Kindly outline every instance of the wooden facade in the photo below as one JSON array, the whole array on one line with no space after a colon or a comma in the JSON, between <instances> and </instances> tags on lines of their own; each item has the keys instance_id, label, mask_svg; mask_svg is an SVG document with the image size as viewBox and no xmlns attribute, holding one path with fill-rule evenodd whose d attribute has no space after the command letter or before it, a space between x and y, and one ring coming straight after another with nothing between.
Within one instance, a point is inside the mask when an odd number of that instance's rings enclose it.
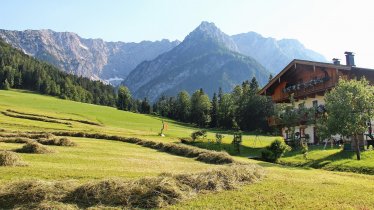
<instances>
[{"instance_id":1,"label":"wooden facade","mask_svg":"<svg viewBox=\"0 0 374 210\"><path fill-rule=\"evenodd\" d=\"M288 101L293 92L295 99L304 99L308 97L315 97L315 95L324 95L325 92L331 89L335 86L340 78L348 79L365 77L369 80L371 84L374 84L374 70L334 64L299 60L294 60L266 85L259 93L259 94L271 96L274 102L279 103Z\"/></svg>"},{"instance_id":2,"label":"wooden facade","mask_svg":"<svg viewBox=\"0 0 374 210\"><path fill-rule=\"evenodd\" d=\"M296 101L307 101L307 107L324 104L324 97L325 93L337 85L339 79L352 79L356 78L359 79L364 76L370 83L372 85L374 85L374 69L359 68L354 66L350 66L337 64L317 62L302 60L294 60L289 64L264 87L259 92L258 94L270 96L275 103L288 103L292 93ZM302 133L307 133L311 138L309 143L318 143L318 139L316 135L316 129L314 125L310 126L305 126L300 124L297 128ZM269 118L268 122L270 126L278 126L282 131L283 136L287 141L287 135L279 122L276 118Z\"/></svg>"}]
</instances>

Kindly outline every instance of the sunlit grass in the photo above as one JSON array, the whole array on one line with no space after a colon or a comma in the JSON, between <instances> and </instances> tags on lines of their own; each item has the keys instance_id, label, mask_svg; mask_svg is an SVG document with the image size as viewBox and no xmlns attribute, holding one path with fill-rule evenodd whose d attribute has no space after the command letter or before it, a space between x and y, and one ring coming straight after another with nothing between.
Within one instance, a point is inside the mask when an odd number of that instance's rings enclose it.
<instances>
[{"instance_id":1,"label":"sunlit grass","mask_svg":"<svg viewBox=\"0 0 374 210\"><path fill-rule=\"evenodd\" d=\"M27 167L0 167L0 181L4 181L24 179L32 179L36 178L40 179L57 180L75 179L83 181L93 179L98 179L116 177L131 178L149 176L154 176L164 172L179 173L194 172L219 167L215 165L202 163L190 158L186 158L172 155L136 145L121 142L105 140L97 140L82 138L70 138L78 145L74 147L47 146L58 152L49 154L20 154L23 160L29 164ZM20 148L23 144L0 143L0 148L10 150Z\"/></svg>"},{"instance_id":2,"label":"sunlit grass","mask_svg":"<svg viewBox=\"0 0 374 210\"><path fill-rule=\"evenodd\" d=\"M277 165L247 159L248 156L258 156L261 149L276 138L271 136L260 136L245 134L243 138L243 146L240 154L233 153L239 161L257 163L264 167L267 175L265 179L253 185L244 186L238 190L202 195L188 201L169 207L177 209L373 209L374 203L374 176L349 173L334 172L322 170L295 168ZM157 175L163 172L182 173L189 173L219 167L214 165L198 162L193 159L176 156L132 144L114 141L79 138L70 138L79 145L75 147L65 147L49 146L58 152L50 154L20 154L24 161L30 164L26 167L0 167L0 184L14 180L23 179L68 180L72 179L82 182L94 179L100 179L113 177L132 178ZM0 112L9 109L30 113L59 117L88 120L102 123L103 127L73 122L72 126L6 117L0 113L0 128L17 131L63 130L93 132L135 137L159 141L178 142L178 137L187 137L198 128L168 120L169 130L165 132L166 137L158 137L161 126L161 119L155 116L136 114L117 110L113 108L80 103L19 91L0 91ZM308 158L314 161L325 158L331 166L341 167L348 166L366 168L373 166L374 155L373 151L362 153L363 160L359 162L355 160L354 153L345 153L343 157L348 159L339 160L340 150L334 149L323 150L319 148L310 152ZM232 150L232 135L228 132L217 130L209 130L207 138L214 142L214 132L223 132L225 136L222 147L226 147L228 151ZM281 160L303 165L308 162L297 152L289 154ZM0 148L9 150L20 148L21 144L0 143ZM215 149L217 145L206 140L198 145ZM326 158L337 157L332 161Z\"/></svg>"}]
</instances>

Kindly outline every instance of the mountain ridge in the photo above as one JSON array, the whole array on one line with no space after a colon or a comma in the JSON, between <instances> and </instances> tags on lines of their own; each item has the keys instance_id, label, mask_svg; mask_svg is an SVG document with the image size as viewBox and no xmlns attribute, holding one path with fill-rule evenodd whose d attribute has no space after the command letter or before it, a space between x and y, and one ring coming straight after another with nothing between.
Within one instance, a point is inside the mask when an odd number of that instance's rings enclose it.
<instances>
[{"instance_id":1,"label":"mountain ridge","mask_svg":"<svg viewBox=\"0 0 374 210\"><path fill-rule=\"evenodd\" d=\"M154 58L158 55L171 49L180 43L178 41L171 41L164 39L160 41L144 41L137 43L132 42L128 43L122 42L106 42L101 39L85 39L73 32L56 32L49 29L16 31L12 31L0 29L0 36L3 40L26 53L39 59L50 63L67 72L97 80L104 80L117 77L123 79L134 68L141 62L145 60L150 60Z\"/></svg>"},{"instance_id":2,"label":"mountain ridge","mask_svg":"<svg viewBox=\"0 0 374 210\"><path fill-rule=\"evenodd\" d=\"M211 96L220 86L226 92L230 91L236 85L255 76L259 81L263 85L267 80L269 73L262 65L252 58L238 53L231 38L220 30L212 23L204 22L194 30L177 46L171 50L165 53L160 55L154 60L144 62L137 66L129 75L123 83L132 91L135 97L140 98L146 97L153 102L159 97L164 94L173 95L182 90L187 90L190 94L197 89L202 88Z\"/></svg>"},{"instance_id":3,"label":"mountain ridge","mask_svg":"<svg viewBox=\"0 0 374 210\"><path fill-rule=\"evenodd\" d=\"M107 81L113 85L117 85L128 78L133 70L139 68L143 68L147 65L152 64L155 69L151 73L156 75L160 74L163 69L157 69L157 64L148 61L157 61L159 57L168 52L172 52L179 56L167 56L171 61L162 64L164 68L168 66L181 66L187 64L196 55L200 55L218 52L223 53L227 51L231 53L237 53L247 57L251 57L274 75L278 73L285 66L294 59L300 59L326 62L326 59L321 55L311 50L304 47L298 40L290 39L285 39L277 40L271 37L267 38L255 32L244 33L230 36L221 31L214 23L203 21L200 25L187 35L183 41L190 46L178 47L181 42L177 40L171 41L165 39L157 41L125 42L120 41L116 42L107 42L99 38L83 38L73 32L56 32L49 29L17 31L6 30L0 29L0 38L3 38L6 42L28 54L54 65L64 71L95 80ZM134 84L136 89L145 84L139 83L138 85ZM201 48L202 42L205 48ZM217 45L221 47L211 47Z\"/></svg>"},{"instance_id":4,"label":"mountain ridge","mask_svg":"<svg viewBox=\"0 0 374 210\"><path fill-rule=\"evenodd\" d=\"M233 35L231 37L239 48L239 52L245 55L251 56L260 62L267 69L272 73L276 74L282 70L286 65L294 59L312 60L314 61L327 62L326 58L322 55L311 50L306 48L302 43L295 39L282 39L278 40L274 38L270 37L267 38L255 32L249 32Z\"/></svg>"}]
</instances>

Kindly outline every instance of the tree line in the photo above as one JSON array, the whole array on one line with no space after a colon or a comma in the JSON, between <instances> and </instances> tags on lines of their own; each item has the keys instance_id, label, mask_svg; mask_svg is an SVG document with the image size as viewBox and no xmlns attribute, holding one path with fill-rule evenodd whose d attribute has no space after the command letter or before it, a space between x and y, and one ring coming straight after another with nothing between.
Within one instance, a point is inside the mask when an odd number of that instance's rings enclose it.
<instances>
[{"instance_id":1,"label":"tree line","mask_svg":"<svg viewBox=\"0 0 374 210\"><path fill-rule=\"evenodd\" d=\"M208 127L251 131L256 130L269 130L267 118L273 114L274 110L274 106L272 101L269 97L258 95L259 86L255 77L253 77L251 81L246 81L239 85L235 86L231 93L223 93L221 87L213 96L211 101L209 97L202 89L196 91L190 96L188 92L182 91L175 97L162 96L153 104L152 109L153 113L183 122L196 124L200 127Z\"/></svg>"},{"instance_id":2,"label":"tree line","mask_svg":"<svg viewBox=\"0 0 374 210\"><path fill-rule=\"evenodd\" d=\"M60 98L83 102L111 106L115 106L116 102L116 96L114 88L110 85L106 85L99 81L93 81L87 78L75 76L61 71L52 65L40 61L25 54L19 50L12 47L0 39L0 89L6 89L13 88L30 90L38 92L42 94L60 97Z\"/></svg>"},{"instance_id":3,"label":"tree line","mask_svg":"<svg viewBox=\"0 0 374 210\"><path fill-rule=\"evenodd\" d=\"M264 130L268 129L266 118L272 114L273 105L270 99L264 96L260 96L255 93L258 91L258 84L255 77L250 82L246 81L235 87L231 93L223 93L222 89L218 89L218 94L215 93L212 99L201 89L196 91L190 96L188 92L182 91L175 97L162 96L151 106L146 97L142 100L132 98L129 89L124 86L120 86L116 92L114 87L105 84L100 81L93 81L87 78L76 76L62 71L50 64L38 60L12 47L0 39L0 89L8 89L12 88L29 90L38 92L42 94L60 97L60 98L82 102L116 107L121 110L143 113L147 114L151 113L177 120L182 122L193 123L201 127L213 127L231 129L251 130L260 129Z\"/></svg>"}]
</instances>

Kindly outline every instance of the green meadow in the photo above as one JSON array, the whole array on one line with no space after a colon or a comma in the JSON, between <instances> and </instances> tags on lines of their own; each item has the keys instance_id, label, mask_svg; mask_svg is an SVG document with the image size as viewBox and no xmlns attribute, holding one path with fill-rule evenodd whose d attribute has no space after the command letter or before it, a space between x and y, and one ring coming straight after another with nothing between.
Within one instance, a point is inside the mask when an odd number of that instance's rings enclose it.
<instances>
[{"instance_id":1,"label":"green meadow","mask_svg":"<svg viewBox=\"0 0 374 210\"><path fill-rule=\"evenodd\" d=\"M246 163L254 163L260 165L265 171L265 176L261 181L243 186L237 189L211 193L202 193L192 198L167 207L171 209L374 209L374 176L347 172L339 172L315 169L298 154L288 154L280 160L302 166L306 168L284 166L248 159L247 156L258 156L261 149L277 137L246 134L243 137L242 155L236 155L234 151L230 151L232 136L229 132L214 130L209 130L207 139L214 139L214 132L222 132L225 136L222 147L235 156L235 160ZM202 163L192 158L178 156L148 148L139 145L115 141L86 138L68 137L78 145L74 147L48 146L56 152L47 154L19 154L28 165L20 167L0 167L0 184L4 185L19 180L75 181L81 183L110 178L133 179L158 176L163 173L185 174L221 168L227 166ZM162 126L160 118L156 116L137 114L118 110L114 108L81 103L44 96L25 91L12 90L8 91L0 91L0 112L8 110L58 118L67 118L95 122L101 125L90 125L74 121L70 125L10 117L0 113L0 125L1 129L16 131L69 131L99 133L144 139L162 142L172 142L179 143L179 138L188 136L199 128L166 119L168 127L164 138L158 135ZM333 155L339 153L339 149L330 149L322 151L317 149L311 151L309 155L310 160L323 159L337 165L351 164L365 168L367 164L353 161L345 163L342 159L335 161ZM22 147L22 144L0 142L0 150L12 150ZM217 149L214 143L203 142L196 145L210 149ZM367 155L369 160L373 152L368 152L362 156Z\"/></svg>"}]
</instances>

